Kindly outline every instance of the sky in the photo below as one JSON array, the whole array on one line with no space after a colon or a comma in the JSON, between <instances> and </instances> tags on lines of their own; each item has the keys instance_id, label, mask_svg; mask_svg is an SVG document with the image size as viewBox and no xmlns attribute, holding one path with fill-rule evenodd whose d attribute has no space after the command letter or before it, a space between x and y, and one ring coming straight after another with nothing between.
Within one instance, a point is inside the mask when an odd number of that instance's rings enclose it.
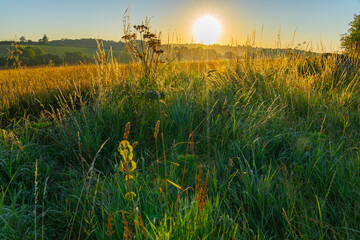
<instances>
[{"instance_id":1,"label":"sky","mask_svg":"<svg viewBox=\"0 0 360 240\"><path fill-rule=\"evenodd\" d=\"M129 7L131 24L141 24L147 16L151 18L152 31L162 32L162 36L174 43L190 43L195 42L193 28L197 19L204 15L209 14L217 18L221 25L222 31L218 40L218 44L243 44L247 42L262 47L294 47L301 44L317 51L338 51L341 35L347 32L349 24L360 11L360 0L204 0L65 0L0 0L0 40L15 40L22 36L37 42L45 33L51 41L63 38L96 38L119 41L123 35L123 18L125 10Z\"/></svg>"}]
</instances>

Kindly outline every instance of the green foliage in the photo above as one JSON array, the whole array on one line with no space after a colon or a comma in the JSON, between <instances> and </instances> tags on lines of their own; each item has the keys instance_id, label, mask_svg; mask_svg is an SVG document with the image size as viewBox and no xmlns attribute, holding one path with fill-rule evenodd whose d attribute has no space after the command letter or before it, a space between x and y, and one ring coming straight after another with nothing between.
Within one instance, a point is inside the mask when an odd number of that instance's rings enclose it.
<instances>
[{"instance_id":1,"label":"green foliage","mask_svg":"<svg viewBox=\"0 0 360 240\"><path fill-rule=\"evenodd\" d=\"M74 51L76 52L65 52L65 55L64 60L66 63L73 64L83 62L90 62L91 60L91 59L83 55L83 53L79 51Z\"/></svg>"},{"instance_id":2,"label":"green foliage","mask_svg":"<svg viewBox=\"0 0 360 240\"><path fill-rule=\"evenodd\" d=\"M55 55L47 54L41 49L37 47L31 46L25 46L21 45L13 44L11 49L9 51L9 55L7 58L7 65L10 66L14 67L27 66L46 65L50 63L50 62L54 64L59 65L62 63L62 59L59 57Z\"/></svg>"},{"instance_id":3,"label":"green foliage","mask_svg":"<svg viewBox=\"0 0 360 240\"><path fill-rule=\"evenodd\" d=\"M19 39L21 43L25 43L26 41L26 40L25 36L20 37Z\"/></svg>"},{"instance_id":4,"label":"green foliage","mask_svg":"<svg viewBox=\"0 0 360 240\"><path fill-rule=\"evenodd\" d=\"M45 53L45 52L42 48L35 46L24 45L20 45L15 43L10 47L9 52L6 63L10 67L17 68L23 66L33 66L53 64L58 66L65 62L69 64L77 64L83 62L90 62L94 60L84 55L81 51L69 52L65 52L64 59L57 55ZM1 63L0 61L0 67Z\"/></svg>"},{"instance_id":5,"label":"green foliage","mask_svg":"<svg viewBox=\"0 0 360 240\"><path fill-rule=\"evenodd\" d=\"M44 44L47 44L49 40L47 36L46 35L45 33L41 39L39 39L39 43L40 42Z\"/></svg>"},{"instance_id":6,"label":"green foliage","mask_svg":"<svg viewBox=\"0 0 360 240\"><path fill-rule=\"evenodd\" d=\"M96 54L96 48L90 47L87 48L83 47L76 47L64 46L42 45L28 45L20 44L25 48L39 51L39 48L43 53L43 55L36 59L34 58L26 59L26 66L32 66L43 65L47 64L50 60L56 65L61 65L64 61L64 59L67 54L67 60L65 60L66 64L77 64L81 62L94 62L94 57ZM6 61L5 63L4 58L6 59L9 54L8 49L13 49L13 46L9 45L0 45L0 68L6 66ZM118 62L127 62L127 57L125 51L115 51L111 53ZM108 56L110 48L105 51Z\"/></svg>"},{"instance_id":7,"label":"green foliage","mask_svg":"<svg viewBox=\"0 0 360 240\"><path fill-rule=\"evenodd\" d=\"M355 14L354 16L354 20L349 24L350 26L348 33L344 34L341 38L341 45L344 50L346 54L348 54L352 56L359 57L360 49L360 14Z\"/></svg>"}]
</instances>

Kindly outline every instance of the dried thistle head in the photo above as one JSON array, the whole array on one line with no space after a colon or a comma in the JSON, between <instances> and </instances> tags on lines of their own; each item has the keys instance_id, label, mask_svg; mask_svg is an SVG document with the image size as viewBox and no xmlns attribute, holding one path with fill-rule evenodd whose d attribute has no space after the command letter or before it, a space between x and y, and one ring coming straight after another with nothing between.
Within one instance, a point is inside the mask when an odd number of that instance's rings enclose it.
<instances>
[{"instance_id":1,"label":"dried thistle head","mask_svg":"<svg viewBox=\"0 0 360 240\"><path fill-rule=\"evenodd\" d=\"M148 44L152 51L156 53L156 52L160 50L161 44L161 40L155 37L156 38L153 38L149 39Z\"/></svg>"},{"instance_id":2,"label":"dried thistle head","mask_svg":"<svg viewBox=\"0 0 360 240\"><path fill-rule=\"evenodd\" d=\"M149 30L149 27L146 25L142 24L140 25L134 25L133 28L140 33L141 33L145 32Z\"/></svg>"},{"instance_id":3,"label":"dried thistle head","mask_svg":"<svg viewBox=\"0 0 360 240\"><path fill-rule=\"evenodd\" d=\"M144 39L151 39L156 37L156 35L152 33L148 32L146 32L143 36Z\"/></svg>"},{"instance_id":4,"label":"dried thistle head","mask_svg":"<svg viewBox=\"0 0 360 240\"><path fill-rule=\"evenodd\" d=\"M129 42L134 41L138 38L137 37L136 33L129 32L123 36L122 35L122 39L126 42Z\"/></svg>"}]
</instances>

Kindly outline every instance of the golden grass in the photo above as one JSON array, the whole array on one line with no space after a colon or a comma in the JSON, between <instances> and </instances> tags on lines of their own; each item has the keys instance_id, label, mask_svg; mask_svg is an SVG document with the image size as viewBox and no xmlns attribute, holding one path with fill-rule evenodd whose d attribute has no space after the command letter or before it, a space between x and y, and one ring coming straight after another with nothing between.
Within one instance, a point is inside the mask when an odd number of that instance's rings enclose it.
<instances>
[{"instance_id":1,"label":"golden grass","mask_svg":"<svg viewBox=\"0 0 360 240\"><path fill-rule=\"evenodd\" d=\"M92 86L91 75L96 73L96 67L93 65L89 65L85 66L47 67L36 68L6 70L0 71L0 108L5 109L9 108L11 104L20 100L24 100L27 102L31 101L40 96L46 97L51 95L60 90L64 92L78 88L83 88L90 89Z\"/></svg>"},{"instance_id":2,"label":"golden grass","mask_svg":"<svg viewBox=\"0 0 360 240\"><path fill-rule=\"evenodd\" d=\"M128 78L129 70L139 74L137 65L133 66L114 63L105 65L84 65L72 66L50 67L25 68L21 69L0 70L0 109L9 109L10 106L19 101L23 102L30 103L37 99L41 101L61 92L67 92L77 90L92 90L94 86L100 82L107 83L122 79ZM174 69L192 70L199 73L205 73L209 70L224 67L224 63L219 61L211 62L186 62L176 63L171 66L170 73L178 70Z\"/></svg>"}]
</instances>

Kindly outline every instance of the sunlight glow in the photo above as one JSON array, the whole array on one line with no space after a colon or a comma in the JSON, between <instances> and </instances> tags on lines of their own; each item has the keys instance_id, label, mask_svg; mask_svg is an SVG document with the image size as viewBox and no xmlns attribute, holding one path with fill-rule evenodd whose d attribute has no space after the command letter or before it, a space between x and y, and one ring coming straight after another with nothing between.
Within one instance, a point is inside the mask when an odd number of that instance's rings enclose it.
<instances>
[{"instance_id":1,"label":"sunlight glow","mask_svg":"<svg viewBox=\"0 0 360 240\"><path fill-rule=\"evenodd\" d=\"M194 26L194 34L195 40L199 43L205 44L207 45L216 43L220 35L221 31L221 26L218 20L214 17L210 15L205 15L203 16L197 20Z\"/></svg>"}]
</instances>

